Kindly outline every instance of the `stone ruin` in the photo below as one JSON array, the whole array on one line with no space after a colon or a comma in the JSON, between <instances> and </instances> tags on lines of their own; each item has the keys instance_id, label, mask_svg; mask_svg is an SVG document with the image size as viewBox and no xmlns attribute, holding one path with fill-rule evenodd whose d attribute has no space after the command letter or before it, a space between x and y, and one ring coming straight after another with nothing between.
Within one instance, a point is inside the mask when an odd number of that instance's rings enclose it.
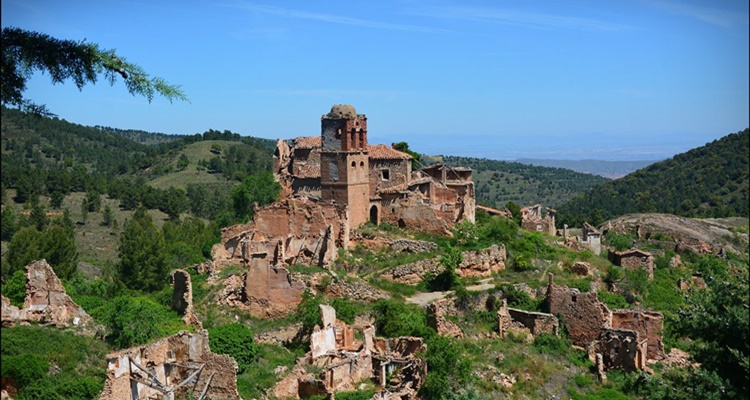
<instances>
[{"instance_id":1,"label":"stone ruin","mask_svg":"<svg viewBox=\"0 0 750 400\"><path fill-rule=\"evenodd\" d=\"M333 396L336 392L356 390L358 384L365 380L372 380L380 387L377 399L416 399L418 391L425 382L427 367L426 361L417 353L427 347L421 338L405 337L390 339L375 337L375 326L367 325L362 327L363 337L362 342L355 339L354 328L336 318L335 309L329 306L320 305L323 327L316 326L311 336L310 352L304 357L300 358L291 373L277 383L270 393L277 398L297 399L318 395ZM318 374L309 373L307 369L320 369Z\"/></svg>"},{"instance_id":2,"label":"stone ruin","mask_svg":"<svg viewBox=\"0 0 750 400\"><path fill-rule=\"evenodd\" d=\"M501 338L505 338L509 333L516 334L525 334L531 338L543 333L558 335L559 325L557 318L551 314L536 312L531 312L512 308L508 308L506 299L502 299L502 304L497 313L498 317L498 331Z\"/></svg>"},{"instance_id":3,"label":"stone ruin","mask_svg":"<svg viewBox=\"0 0 750 400\"><path fill-rule=\"evenodd\" d=\"M350 228L354 229L369 221L376 225L385 222L403 227L439 234L449 233L449 229L456 223L466 219L473 222L475 217L475 194L471 169L440 164L425 167L418 171L412 171L412 156L383 144L368 144L368 121L365 115L357 113L352 105L334 105L329 113L321 117L321 135L278 141L274 156L274 176L281 185L283 197L308 197L331 201L342 212L346 211Z\"/></svg>"},{"instance_id":4,"label":"stone ruin","mask_svg":"<svg viewBox=\"0 0 750 400\"><path fill-rule=\"evenodd\" d=\"M601 239L602 233L597 229L588 223L584 221L582 229L582 234L581 243L585 246L589 247L594 254L599 255L601 254Z\"/></svg>"},{"instance_id":5,"label":"stone ruin","mask_svg":"<svg viewBox=\"0 0 750 400\"><path fill-rule=\"evenodd\" d=\"M240 399L236 384L236 376L238 368L236 361L229 356L212 353L209 347L208 331L202 330L195 333L182 331L172 336L158 340L149 344L122 350L108 355L107 377L100 400L140 400L186 398L191 392L198 399Z\"/></svg>"},{"instance_id":6,"label":"stone ruin","mask_svg":"<svg viewBox=\"0 0 750 400\"><path fill-rule=\"evenodd\" d=\"M192 290L191 278L189 272L179 269L172 272L170 276L173 289L173 294L171 304L172 309L183 316L183 321L186 325L196 327L202 329L202 323L194 313L193 309Z\"/></svg>"},{"instance_id":7,"label":"stone ruin","mask_svg":"<svg viewBox=\"0 0 750 400\"><path fill-rule=\"evenodd\" d=\"M565 325L573 344L588 349L590 358L595 362L602 362L601 370L620 369L628 372L638 369L649 371L648 363L660 360L665 357L662 339L663 317L662 313L625 309L610 311L604 303L599 301L595 292L582 293L576 289L553 284L553 275L549 273L549 280L547 292L547 303L550 313L560 318Z\"/></svg>"},{"instance_id":8,"label":"stone ruin","mask_svg":"<svg viewBox=\"0 0 750 400\"><path fill-rule=\"evenodd\" d=\"M654 258L651 253L637 249L631 249L629 250L620 252L611 250L608 251L608 259L615 265L632 269L642 269L646 271L649 280L653 280L654 276Z\"/></svg>"},{"instance_id":9,"label":"stone ruin","mask_svg":"<svg viewBox=\"0 0 750 400\"><path fill-rule=\"evenodd\" d=\"M504 270L507 257L505 246L501 244L499 245L493 245L488 248L479 250L471 250L462 252L462 261L456 270L456 274L460 277L489 277L492 273ZM422 281L427 274L436 275L443 271L443 267L440 263L440 256L437 257L395 267L391 270L386 272L383 277L387 279L406 284L414 285Z\"/></svg>"},{"instance_id":10,"label":"stone ruin","mask_svg":"<svg viewBox=\"0 0 750 400\"><path fill-rule=\"evenodd\" d=\"M66 294L65 289L52 268L45 259L30 263L25 267L26 293L23 307L19 309L11 304L9 299L2 297L2 326L6 327L18 324L28 325L33 322L62 328L67 327L77 327L81 333L93 335L102 330L101 326L95 323L91 317Z\"/></svg>"},{"instance_id":11,"label":"stone ruin","mask_svg":"<svg viewBox=\"0 0 750 400\"><path fill-rule=\"evenodd\" d=\"M306 287L304 282L285 267L298 264L327 266L334 257L339 246L346 248L349 240L348 226L345 219L331 204L304 198L294 198L255 209L254 219L247 224L222 229L222 242L212 248L214 274L230 266L242 266L242 274L231 276L224 281L225 289L219 294L218 303L241 308L258 317L273 318L284 316L296 308Z\"/></svg>"},{"instance_id":12,"label":"stone ruin","mask_svg":"<svg viewBox=\"0 0 750 400\"><path fill-rule=\"evenodd\" d=\"M540 206L542 205L536 204L538 205L528 206L521 209L522 216L521 225L524 229L532 231L546 232L552 235L556 235L555 220L555 216L556 210Z\"/></svg>"}]
</instances>

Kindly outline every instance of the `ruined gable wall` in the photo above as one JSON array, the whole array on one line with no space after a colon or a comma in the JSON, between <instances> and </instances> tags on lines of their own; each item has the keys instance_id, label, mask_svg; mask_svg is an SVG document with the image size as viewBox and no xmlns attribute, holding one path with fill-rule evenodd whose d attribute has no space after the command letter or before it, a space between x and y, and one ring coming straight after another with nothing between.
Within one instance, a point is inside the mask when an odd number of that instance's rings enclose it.
<instances>
[{"instance_id":1,"label":"ruined gable wall","mask_svg":"<svg viewBox=\"0 0 750 400\"><path fill-rule=\"evenodd\" d=\"M639 333L640 338L646 339L648 343L647 351L646 355L648 359L658 360L664 358L664 347L662 339L663 323L663 314L654 312L646 312L633 310L621 309L612 312L612 328L633 330Z\"/></svg>"},{"instance_id":2,"label":"ruined gable wall","mask_svg":"<svg viewBox=\"0 0 750 400\"><path fill-rule=\"evenodd\" d=\"M548 289L547 300L551 315L561 316L563 321L574 344L581 346L587 346L598 337L602 328L611 327L611 315L606 305L598 300L595 292L580 293L577 289L573 289L563 286L553 285L551 275Z\"/></svg>"}]
</instances>

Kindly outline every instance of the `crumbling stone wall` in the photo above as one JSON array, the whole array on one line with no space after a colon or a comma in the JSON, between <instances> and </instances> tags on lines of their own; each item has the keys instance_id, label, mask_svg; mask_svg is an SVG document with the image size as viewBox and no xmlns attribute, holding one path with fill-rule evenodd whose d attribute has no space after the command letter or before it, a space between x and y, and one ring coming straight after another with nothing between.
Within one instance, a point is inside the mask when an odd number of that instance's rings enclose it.
<instances>
[{"instance_id":1,"label":"crumbling stone wall","mask_svg":"<svg viewBox=\"0 0 750 400\"><path fill-rule=\"evenodd\" d=\"M256 208L254 220L247 224L222 229L222 243L215 245L212 252L215 269L220 270L232 265L244 266L245 270L240 279L227 279L218 299L220 303L246 308L253 316L276 318L290 313L301 300L301 295L305 289L304 282L286 269L287 265L302 264L328 266L335 256L338 246L348 247L348 225L346 214L342 214L330 203L314 201L308 198L291 198L263 207Z\"/></svg>"},{"instance_id":2,"label":"crumbling stone wall","mask_svg":"<svg viewBox=\"0 0 750 400\"><path fill-rule=\"evenodd\" d=\"M638 332L640 338L645 339L648 345L646 355L647 359L660 360L665 356L664 351L664 345L662 340L663 324L663 314L655 312L648 312L625 309L620 309L612 312L612 328L619 329L626 329Z\"/></svg>"},{"instance_id":3,"label":"crumbling stone wall","mask_svg":"<svg viewBox=\"0 0 750 400\"><path fill-rule=\"evenodd\" d=\"M95 323L91 317L66 294L65 289L51 267L46 260L42 259L31 263L25 266L26 292L23 308L19 309L11 304L8 298L2 297L2 326L11 326L18 323L26 325L32 322L60 327L80 327L80 333L92 335L101 330L101 326Z\"/></svg>"},{"instance_id":4,"label":"crumbling stone wall","mask_svg":"<svg viewBox=\"0 0 750 400\"><path fill-rule=\"evenodd\" d=\"M457 275L461 277L472 276L484 277L489 276L494 273L505 269L505 263L507 256L505 245L493 245L485 249L477 250L473 250L462 252L462 261L456 271ZM440 256L434 258L423 260L408 264L396 267L384 274L385 278L399 282L413 285L421 282L428 273L435 275L440 273L444 268L440 263Z\"/></svg>"},{"instance_id":5,"label":"crumbling stone wall","mask_svg":"<svg viewBox=\"0 0 750 400\"><path fill-rule=\"evenodd\" d=\"M463 337L463 333L456 324L446 319L443 308L439 303L433 302L427 306L427 324L436 330L439 335L458 338Z\"/></svg>"},{"instance_id":6,"label":"crumbling stone wall","mask_svg":"<svg viewBox=\"0 0 750 400\"><path fill-rule=\"evenodd\" d=\"M559 324L557 318L551 314L525 311L520 309L508 308L506 299L502 299L502 304L497 313L498 317L498 330L500 337L504 337L510 332L515 332L522 331L534 336L544 333L550 333L558 336Z\"/></svg>"},{"instance_id":7,"label":"crumbling stone wall","mask_svg":"<svg viewBox=\"0 0 750 400\"><path fill-rule=\"evenodd\" d=\"M550 314L561 317L563 322L566 326L570 337L575 345L586 347L593 341L597 339L601 330L611 326L611 315L606 305L598 300L596 293L589 292L581 293L578 289L555 285L553 281L553 275L550 273L547 294L547 302Z\"/></svg>"},{"instance_id":8,"label":"crumbling stone wall","mask_svg":"<svg viewBox=\"0 0 750 400\"><path fill-rule=\"evenodd\" d=\"M190 275L187 271L179 269L172 272L170 276L173 289L173 294L171 304L172 309L183 316L183 322L187 325L202 328L202 323L194 313L193 309L192 290L192 285Z\"/></svg>"},{"instance_id":9,"label":"crumbling stone wall","mask_svg":"<svg viewBox=\"0 0 750 400\"><path fill-rule=\"evenodd\" d=\"M238 367L236 361L229 356L212 353L209 347L208 331L203 330L195 333L184 331L170 337L158 340L152 343L123 350L108 355L107 379L100 400L142 400L174 396L187 397L190 392L199 393L204 392L212 399L240 399L236 384L236 375Z\"/></svg>"},{"instance_id":10,"label":"crumbling stone wall","mask_svg":"<svg viewBox=\"0 0 750 400\"><path fill-rule=\"evenodd\" d=\"M330 396L339 391L356 390L356 384L366 379L374 379L382 389L378 398L393 399L416 399L419 388L424 384L427 368L425 360L417 356L417 352L426 348L421 338L405 337L392 339L376 338L374 325L366 325L363 330L363 338L361 342L355 339L352 327L336 319L335 309L326 305L320 305L323 328L316 326L311 337L311 349L305 357L300 358L291 373L279 381L270 392L277 398L302 398L317 395ZM305 367L311 365L323 370L317 374L307 373Z\"/></svg>"},{"instance_id":11,"label":"crumbling stone wall","mask_svg":"<svg viewBox=\"0 0 750 400\"><path fill-rule=\"evenodd\" d=\"M593 342L591 352L601 355L604 370L618 369L627 372L646 369L646 341L639 338L638 332L632 330L622 329L606 328L601 330L597 341Z\"/></svg>"}]
</instances>

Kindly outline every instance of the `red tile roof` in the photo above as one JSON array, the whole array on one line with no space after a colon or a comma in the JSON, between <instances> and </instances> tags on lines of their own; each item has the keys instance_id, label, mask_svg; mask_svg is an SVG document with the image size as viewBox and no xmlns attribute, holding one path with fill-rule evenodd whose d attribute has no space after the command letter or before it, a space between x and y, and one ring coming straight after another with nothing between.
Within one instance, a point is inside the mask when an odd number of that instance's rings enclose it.
<instances>
[{"instance_id":1,"label":"red tile roof","mask_svg":"<svg viewBox=\"0 0 750 400\"><path fill-rule=\"evenodd\" d=\"M295 165L294 168L293 174L295 178L309 179L310 178L321 178L321 170L320 165Z\"/></svg>"},{"instance_id":2,"label":"red tile roof","mask_svg":"<svg viewBox=\"0 0 750 400\"><path fill-rule=\"evenodd\" d=\"M386 145L382 144L378 144L374 145L368 145L369 158L374 159L392 159L407 160L413 158L408 154L404 153L394 149Z\"/></svg>"}]
</instances>

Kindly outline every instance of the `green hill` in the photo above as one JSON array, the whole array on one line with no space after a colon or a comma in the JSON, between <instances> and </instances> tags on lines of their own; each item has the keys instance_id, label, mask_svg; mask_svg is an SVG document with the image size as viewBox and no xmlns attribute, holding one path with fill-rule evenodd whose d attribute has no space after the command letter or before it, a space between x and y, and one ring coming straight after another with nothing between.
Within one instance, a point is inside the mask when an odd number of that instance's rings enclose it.
<instances>
[{"instance_id":1,"label":"green hill","mask_svg":"<svg viewBox=\"0 0 750 400\"><path fill-rule=\"evenodd\" d=\"M595 223L621 215L638 212L642 213L651 212L666 213L689 217L711 217L748 216L748 204L749 130L745 129L684 153L632 173L620 179L608 182L587 191L557 207L559 222L579 226L584 221Z\"/></svg>"},{"instance_id":2,"label":"green hill","mask_svg":"<svg viewBox=\"0 0 750 400\"><path fill-rule=\"evenodd\" d=\"M604 177L575 172L569 169L544 167L504 161L465 157L443 156L441 161L452 166L465 166L474 169L473 177L476 189L477 203L497 208L503 208L510 200L522 206L539 203L548 205L559 204L586 190L606 181Z\"/></svg>"}]
</instances>

